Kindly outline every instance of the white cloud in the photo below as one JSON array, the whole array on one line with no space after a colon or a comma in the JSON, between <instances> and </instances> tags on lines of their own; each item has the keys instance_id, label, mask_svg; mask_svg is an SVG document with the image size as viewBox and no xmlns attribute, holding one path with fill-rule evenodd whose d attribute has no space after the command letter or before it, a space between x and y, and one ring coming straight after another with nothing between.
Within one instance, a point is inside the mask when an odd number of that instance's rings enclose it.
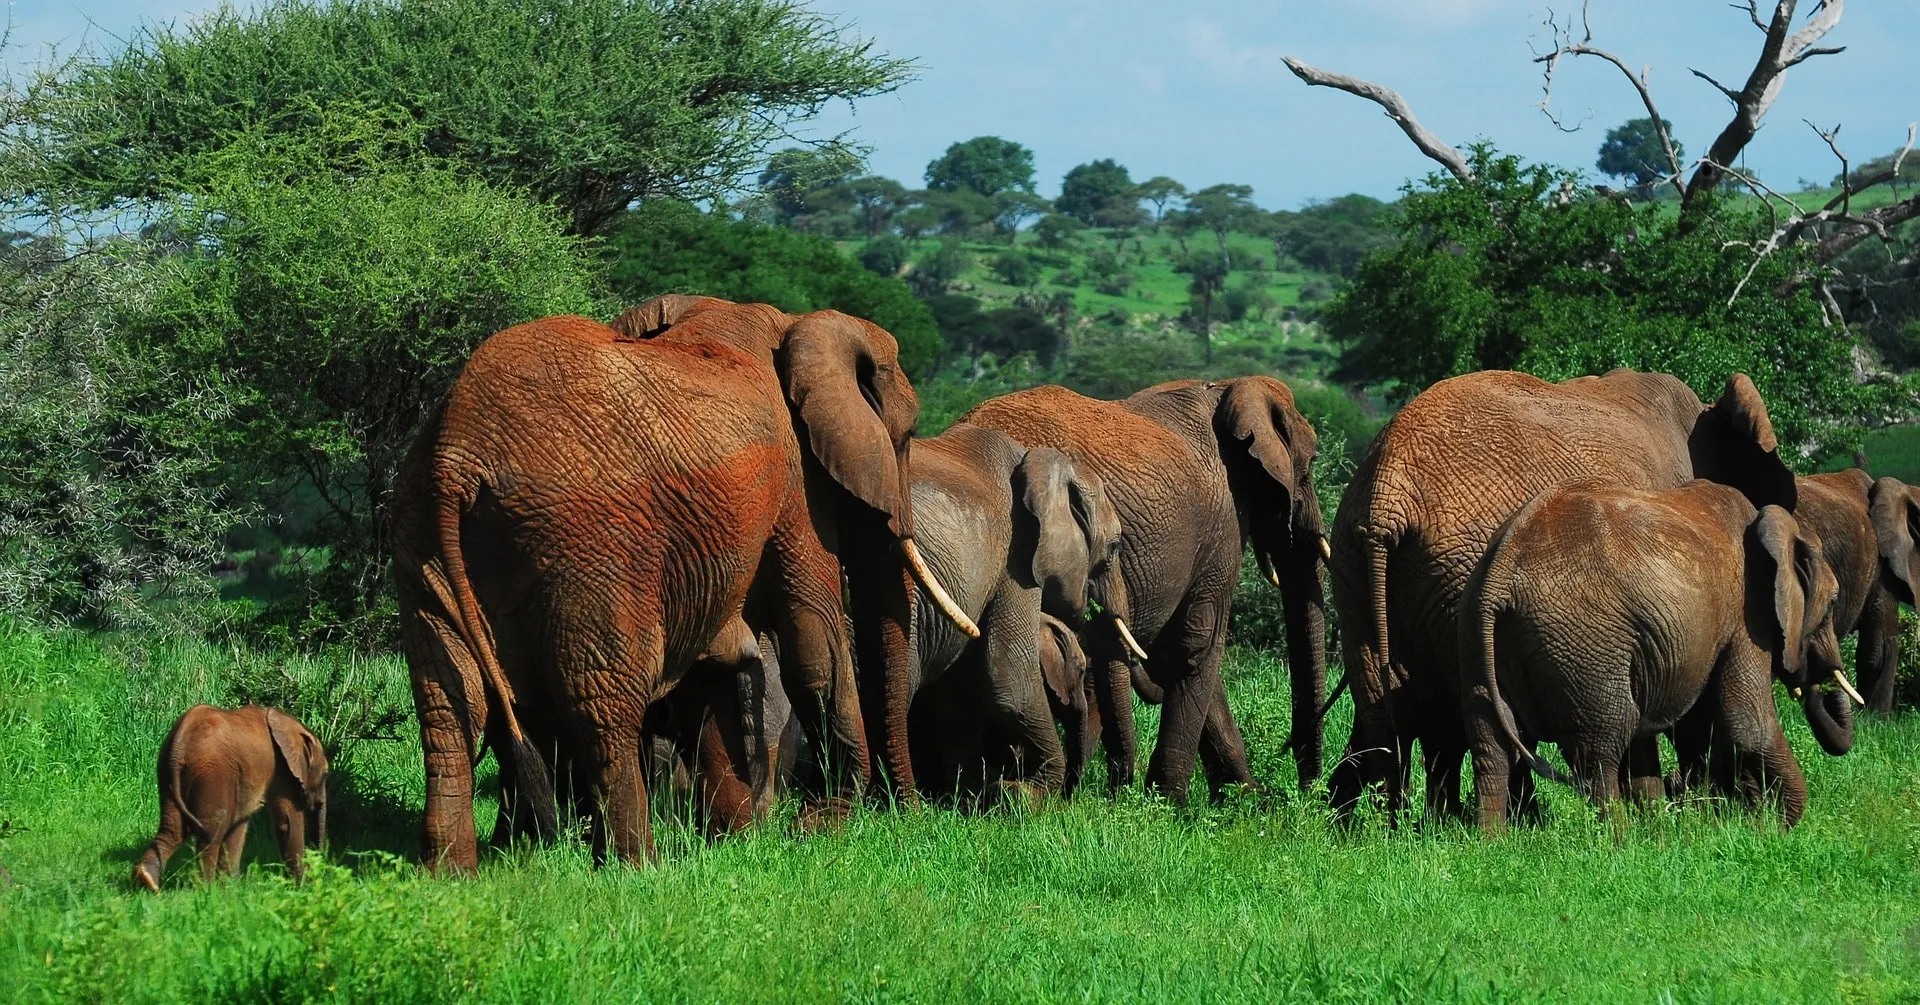
<instances>
[{"instance_id":1,"label":"white cloud","mask_svg":"<svg viewBox=\"0 0 1920 1005\"><path fill-rule=\"evenodd\" d=\"M1149 94L1160 95L1165 91L1166 73L1162 68L1138 62L1131 62L1126 65L1125 73L1141 90Z\"/></svg>"}]
</instances>

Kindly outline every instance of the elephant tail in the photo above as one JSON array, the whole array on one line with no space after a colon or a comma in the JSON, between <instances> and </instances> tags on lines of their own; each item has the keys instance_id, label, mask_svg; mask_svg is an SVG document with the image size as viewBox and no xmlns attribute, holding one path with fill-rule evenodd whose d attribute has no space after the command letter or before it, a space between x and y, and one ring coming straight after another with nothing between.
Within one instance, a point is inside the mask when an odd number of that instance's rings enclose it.
<instances>
[{"instance_id":1,"label":"elephant tail","mask_svg":"<svg viewBox=\"0 0 1920 1005\"><path fill-rule=\"evenodd\" d=\"M205 840L211 841L215 837L190 809L184 794L180 759L174 752L181 728L187 720L183 715L181 722L168 737L161 752L162 762L166 771L165 782L166 787L162 794L163 800L170 800L195 834Z\"/></svg>"},{"instance_id":2,"label":"elephant tail","mask_svg":"<svg viewBox=\"0 0 1920 1005\"><path fill-rule=\"evenodd\" d=\"M1523 741L1510 707L1501 693L1497 673L1495 630L1498 617L1509 608L1503 585L1506 579L1500 557L1500 546L1497 538L1463 599L1463 610L1474 612L1471 633L1463 640L1472 650L1462 654L1461 665L1478 673L1474 684L1484 689L1498 727L1509 747L1522 756L1534 772L1563 784L1574 784L1571 779Z\"/></svg>"},{"instance_id":3,"label":"elephant tail","mask_svg":"<svg viewBox=\"0 0 1920 1005\"><path fill-rule=\"evenodd\" d=\"M543 838L557 833L557 800L542 756L523 731L512 708L511 694L468 576L461 546L461 516L468 492L456 491L443 479L437 516L440 549L445 573L456 607L454 621L483 677L485 686L497 703L498 712L507 732L505 743L517 784L516 795L533 813L536 830Z\"/></svg>"}]
</instances>

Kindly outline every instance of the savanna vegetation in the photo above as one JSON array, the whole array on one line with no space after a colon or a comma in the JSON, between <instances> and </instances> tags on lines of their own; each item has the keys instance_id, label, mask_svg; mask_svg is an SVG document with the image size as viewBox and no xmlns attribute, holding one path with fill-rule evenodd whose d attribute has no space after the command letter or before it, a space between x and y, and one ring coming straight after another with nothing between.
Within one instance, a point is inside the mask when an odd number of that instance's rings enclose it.
<instances>
[{"instance_id":1,"label":"savanna vegetation","mask_svg":"<svg viewBox=\"0 0 1920 1005\"><path fill-rule=\"evenodd\" d=\"M1074 166L1044 198L1030 147L997 135L955 141L917 180L876 177L850 141L796 144L792 129L829 101L856 101L906 86L918 69L844 25L787 0L271 0L158 27L56 65L13 67L0 102L0 337L0 984L24 999L1054 999L1912 998L1920 995L1920 727L1908 714L1866 723L1852 755L1820 756L1798 715L1781 716L1808 772L1814 807L1798 830L1704 806L1599 820L1567 790L1548 787L1549 822L1489 843L1451 825L1334 827L1321 799L1290 792L1279 601L1248 566L1235 607L1228 691L1265 790L1182 809L1134 793L990 815L861 807L843 830L800 837L791 819L712 845L699 839L683 802L661 805L662 865L596 870L578 841L491 854L474 880L433 879L416 861L423 774L384 544L393 474L414 433L475 345L499 328L559 312L602 317L656 293L693 292L864 316L893 331L922 402L921 435L935 434L980 400L1046 382L1111 399L1172 378L1271 374L1286 380L1321 436L1316 479L1329 518L1354 462L1392 410L1435 380L1481 368L1519 368L1557 379L1624 366L1674 372L1709 399L1733 369L1754 375L1789 454L1803 470L1855 463L1920 483L1920 295L1913 159L1846 163L1830 184L1768 185L1736 171L1677 185L1684 149L1655 115L1608 132L1595 166L1626 189L1479 145L1389 202L1353 194L1276 211L1234 180L1142 177L1110 157ZM200 701L278 704L313 726L335 753L334 846L304 886L259 863L242 879L202 888L177 869L163 898L133 897L125 877L156 819L153 751L176 714ZM1885 233L1840 247L1852 214L1875 214ZM1346 735L1344 699L1329 711L1330 740ZM259 827L248 858L274 858Z\"/></svg>"}]
</instances>

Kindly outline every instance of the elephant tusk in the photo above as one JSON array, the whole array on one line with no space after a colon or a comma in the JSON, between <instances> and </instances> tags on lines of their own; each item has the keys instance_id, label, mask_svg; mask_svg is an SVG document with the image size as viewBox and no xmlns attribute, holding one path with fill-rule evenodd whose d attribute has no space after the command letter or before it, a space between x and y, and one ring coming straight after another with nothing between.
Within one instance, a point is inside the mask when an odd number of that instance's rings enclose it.
<instances>
[{"instance_id":1,"label":"elephant tusk","mask_svg":"<svg viewBox=\"0 0 1920 1005\"><path fill-rule=\"evenodd\" d=\"M1319 549L1324 560L1330 560L1331 556L1331 549L1329 540L1324 534L1319 537Z\"/></svg>"},{"instance_id":2,"label":"elephant tusk","mask_svg":"<svg viewBox=\"0 0 1920 1005\"><path fill-rule=\"evenodd\" d=\"M917 582L925 590L944 616L970 638L976 639L980 637L980 629L966 613L960 609L923 561L912 537L902 537L900 541L901 552Z\"/></svg>"},{"instance_id":3,"label":"elephant tusk","mask_svg":"<svg viewBox=\"0 0 1920 1005\"><path fill-rule=\"evenodd\" d=\"M1867 704L1865 700L1850 683L1841 670L1835 669L1833 673L1833 677L1840 687L1855 703L1863 706Z\"/></svg>"},{"instance_id":4,"label":"elephant tusk","mask_svg":"<svg viewBox=\"0 0 1920 1005\"><path fill-rule=\"evenodd\" d=\"M1279 588L1281 585L1277 572L1270 568L1267 571L1267 579L1274 587Z\"/></svg>"},{"instance_id":5,"label":"elephant tusk","mask_svg":"<svg viewBox=\"0 0 1920 1005\"><path fill-rule=\"evenodd\" d=\"M1795 700L1801 700L1803 695L1803 689L1796 687L1790 690L1790 696Z\"/></svg>"},{"instance_id":6,"label":"elephant tusk","mask_svg":"<svg viewBox=\"0 0 1920 1005\"><path fill-rule=\"evenodd\" d=\"M1130 653L1143 663L1148 659L1148 655L1132 634L1123 619L1117 616L1113 620L1123 641Z\"/></svg>"}]
</instances>

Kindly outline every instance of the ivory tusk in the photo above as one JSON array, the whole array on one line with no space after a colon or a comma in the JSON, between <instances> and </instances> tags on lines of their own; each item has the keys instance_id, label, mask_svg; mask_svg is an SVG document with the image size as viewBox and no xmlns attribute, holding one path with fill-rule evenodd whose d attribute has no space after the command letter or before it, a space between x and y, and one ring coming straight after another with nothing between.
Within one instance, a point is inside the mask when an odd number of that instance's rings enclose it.
<instances>
[{"instance_id":1,"label":"ivory tusk","mask_svg":"<svg viewBox=\"0 0 1920 1005\"><path fill-rule=\"evenodd\" d=\"M1117 616L1113 620L1126 647L1137 659L1143 663L1148 659L1148 655L1131 633L1123 619Z\"/></svg>"},{"instance_id":2,"label":"ivory tusk","mask_svg":"<svg viewBox=\"0 0 1920 1005\"><path fill-rule=\"evenodd\" d=\"M1800 700L1803 695L1803 689L1797 687L1790 690L1790 696L1795 700Z\"/></svg>"},{"instance_id":3,"label":"ivory tusk","mask_svg":"<svg viewBox=\"0 0 1920 1005\"><path fill-rule=\"evenodd\" d=\"M945 616L968 637L976 639L980 637L980 629L953 600L921 558L914 540L910 537L902 537L900 541L901 551L915 579Z\"/></svg>"},{"instance_id":4,"label":"ivory tusk","mask_svg":"<svg viewBox=\"0 0 1920 1005\"><path fill-rule=\"evenodd\" d=\"M1274 587L1279 588L1281 585L1277 572L1270 567L1267 571L1267 578Z\"/></svg>"},{"instance_id":5,"label":"ivory tusk","mask_svg":"<svg viewBox=\"0 0 1920 1005\"><path fill-rule=\"evenodd\" d=\"M1319 537L1319 549L1324 559L1330 560L1331 554L1330 542L1324 534Z\"/></svg>"},{"instance_id":6,"label":"ivory tusk","mask_svg":"<svg viewBox=\"0 0 1920 1005\"><path fill-rule=\"evenodd\" d=\"M1833 673L1833 677L1840 687L1855 703L1863 706L1867 704L1865 700L1855 689L1840 670L1836 669Z\"/></svg>"}]
</instances>

